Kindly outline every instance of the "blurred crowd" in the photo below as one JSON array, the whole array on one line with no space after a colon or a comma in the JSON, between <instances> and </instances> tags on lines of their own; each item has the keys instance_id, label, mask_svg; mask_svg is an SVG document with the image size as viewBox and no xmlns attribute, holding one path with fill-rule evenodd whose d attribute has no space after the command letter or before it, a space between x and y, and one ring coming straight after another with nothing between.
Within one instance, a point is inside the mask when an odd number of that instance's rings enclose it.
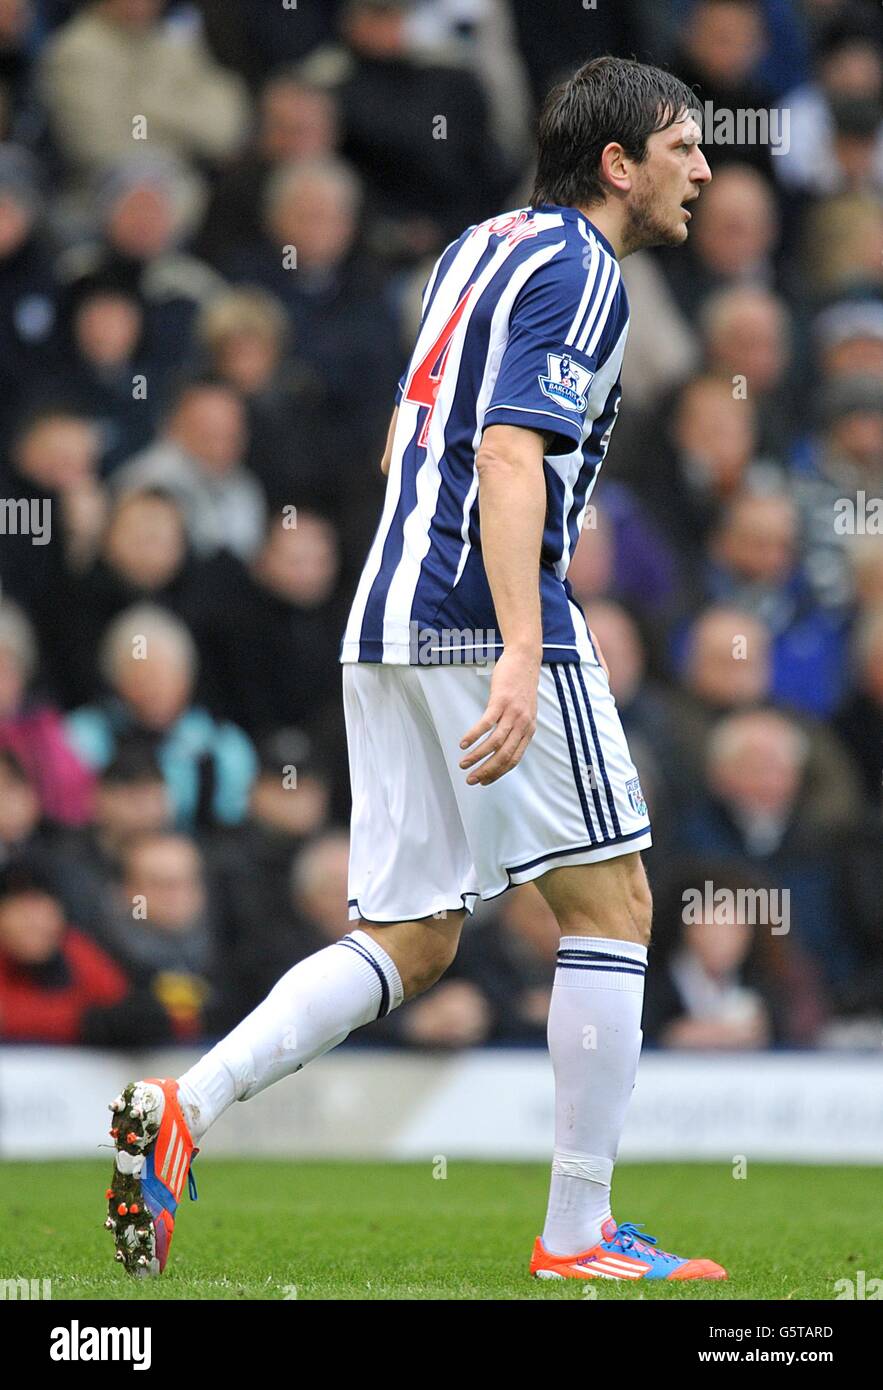
<instances>
[{"instance_id":1,"label":"blurred crowd","mask_svg":"<svg viewBox=\"0 0 883 1390\"><path fill-rule=\"evenodd\" d=\"M636 254L622 266L632 310L622 412L570 576L601 645L655 826L647 864L657 902L645 1014L645 1044L674 1048L879 1044L883 1007L883 10L863 0L469 0L191 0L0 0L0 1040L134 1046L215 1037L253 1007L289 964L346 932L348 786L337 655L346 609L383 497L378 465L396 383L413 342L421 288L436 254L468 224L528 200L535 107L555 78L602 51L669 64L717 111L778 111L777 145L736 124L729 141L706 139L714 179L695 208L688 247ZM479 908L453 969L435 989L370 1032L372 1042L437 1047L543 1041L558 933L537 890L525 886ZM740 902L785 893L787 931L754 921ZM684 895L709 883L731 904L687 920Z\"/></svg>"}]
</instances>

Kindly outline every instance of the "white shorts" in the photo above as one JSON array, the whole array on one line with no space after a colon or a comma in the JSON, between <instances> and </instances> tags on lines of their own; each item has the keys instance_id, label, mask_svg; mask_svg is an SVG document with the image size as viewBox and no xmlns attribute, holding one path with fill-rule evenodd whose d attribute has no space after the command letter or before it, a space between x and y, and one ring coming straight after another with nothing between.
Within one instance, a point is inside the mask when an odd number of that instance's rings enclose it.
<instances>
[{"instance_id":1,"label":"white shorts","mask_svg":"<svg viewBox=\"0 0 883 1390\"><path fill-rule=\"evenodd\" d=\"M539 681L537 730L520 763L491 786L466 785L467 773L459 768L461 738L480 718L486 708L493 666L346 664L342 673L352 797L349 897L350 918L385 923L417 919L465 907L471 911L477 898L491 899L513 885L533 880L555 867L596 862L648 847L652 843L646 807L605 673L597 663L543 664Z\"/></svg>"}]
</instances>

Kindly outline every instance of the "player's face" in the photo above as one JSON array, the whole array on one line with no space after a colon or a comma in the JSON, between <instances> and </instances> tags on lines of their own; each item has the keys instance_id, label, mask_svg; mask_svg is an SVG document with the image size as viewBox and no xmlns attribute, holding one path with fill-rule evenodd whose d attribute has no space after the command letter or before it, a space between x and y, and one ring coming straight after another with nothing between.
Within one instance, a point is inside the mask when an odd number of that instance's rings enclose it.
<instances>
[{"instance_id":1,"label":"player's face","mask_svg":"<svg viewBox=\"0 0 883 1390\"><path fill-rule=\"evenodd\" d=\"M627 220L624 238L629 251L655 245L678 245L686 240L691 213L686 205L698 198L702 187L711 179L711 172L699 145L701 131L694 117L688 118L653 134L648 140L646 157L642 163L634 166L631 191L626 203Z\"/></svg>"}]
</instances>

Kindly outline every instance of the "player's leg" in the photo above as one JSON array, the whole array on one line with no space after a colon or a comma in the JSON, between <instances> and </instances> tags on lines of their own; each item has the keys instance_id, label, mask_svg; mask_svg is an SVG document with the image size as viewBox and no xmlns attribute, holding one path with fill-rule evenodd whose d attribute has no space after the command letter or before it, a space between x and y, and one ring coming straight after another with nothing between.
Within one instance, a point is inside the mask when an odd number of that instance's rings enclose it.
<instances>
[{"instance_id":1,"label":"player's leg","mask_svg":"<svg viewBox=\"0 0 883 1390\"><path fill-rule=\"evenodd\" d=\"M711 1262L685 1260L659 1252L627 1223L617 1229L609 1214L611 1174L640 1055L642 998L652 904L639 852L651 843L647 811L606 676L586 639L586 658L580 663L545 664L540 672L536 732L519 765L488 786L468 786L460 766L460 737L480 719L487 703L492 670L440 668L419 673L448 761L448 767L483 896L491 898L513 884L535 881L556 914L562 933L549 1025L549 1040L556 1080L556 1145L546 1233L551 1251L538 1239L530 1268L541 1277L722 1278L725 1272Z\"/></svg>"},{"instance_id":2,"label":"player's leg","mask_svg":"<svg viewBox=\"0 0 883 1390\"><path fill-rule=\"evenodd\" d=\"M594 1247L602 1238L602 1226L611 1219L610 1193L613 1168L636 1076L641 1046L641 1013L651 918L651 896L639 854L632 853L598 863L556 868L537 880L537 886L556 916L562 934L549 1016L548 1040L555 1078L555 1142L549 1200L542 1241L547 1251L564 1255Z\"/></svg>"},{"instance_id":3,"label":"player's leg","mask_svg":"<svg viewBox=\"0 0 883 1390\"><path fill-rule=\"evenodd\" d=\"M129 1085L114 1103L116 1154L106 1225L114 1232L118 1257L130 1272L160 1272L166 1261L177 1203L187 1179L196 1143L235 1100L245 1101L339 1045L352 1031L381 1017L437 980L455 955L466 903L473 897L474 872L438 740L408 668L359 667L344 670L344 694L353 796L350 873L350 916L358 925L345 937L296 964L279 981L264 1001L178 1080L156 1079Z\"/></svg>"}]
</instances>

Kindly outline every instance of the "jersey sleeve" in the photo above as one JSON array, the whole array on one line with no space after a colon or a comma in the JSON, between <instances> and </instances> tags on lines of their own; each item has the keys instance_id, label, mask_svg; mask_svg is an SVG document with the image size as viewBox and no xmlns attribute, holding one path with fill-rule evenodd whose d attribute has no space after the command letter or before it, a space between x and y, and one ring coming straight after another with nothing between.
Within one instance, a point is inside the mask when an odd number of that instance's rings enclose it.
<instances>
[{"instance_id":1,"label":"jersey sleeve","mask_svg":"<svg viewBox=\"0 0 883 1390\"><path fill-rule=\"evenodd\" d=\"M571 256L551 259L534 271L516 297L510 317L508 338L483 426L509 423L554 436L547 453L570 453L582 440L592 381L622 330L627 312L618 262L597 246L592 255L588 246L585 266Z\"/></svg>"}]
</instances>

